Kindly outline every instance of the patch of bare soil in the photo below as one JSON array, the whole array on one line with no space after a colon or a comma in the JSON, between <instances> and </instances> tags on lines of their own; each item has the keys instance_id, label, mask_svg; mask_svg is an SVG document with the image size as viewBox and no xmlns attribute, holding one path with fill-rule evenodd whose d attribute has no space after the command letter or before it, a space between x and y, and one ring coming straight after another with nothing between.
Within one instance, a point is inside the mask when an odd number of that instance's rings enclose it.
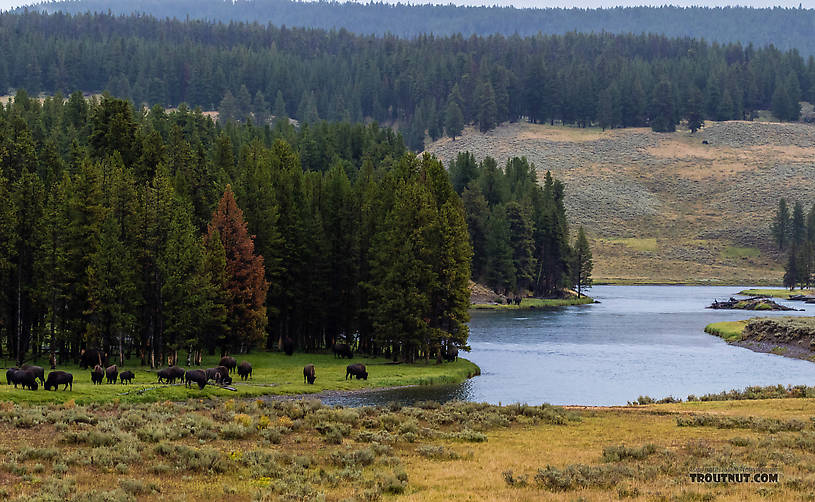
<instances>
[{"instance_id":1,"label":"patch of bare soil","mask_svg":"<svg viewBox=\"0 0 815 502\"><path fill-rule=\"evenodd\" d=\"M602 130L527 124L507 124L485 134L469 127L457 141L446 139L430 144L426 149L447 163L461 151L472 151L479 160L489 154L501 163L511 156L524 156L534 163L541 177L547 169L566 184L567 205L571 226L584 225L594 242L595 279L634 282L750 283L757 284L780 283L783 273L780 259L772 245L769 224L780 196L810 206L815 199L815 179L812 160L815 156L815 125L734 121L709 124L694 135L685 130L672 133L655 133L645 128ZM646 251L614 240L657 239L657 249ZM735 248L751 252L731 252Z\"/></svg>"}]
</instances>

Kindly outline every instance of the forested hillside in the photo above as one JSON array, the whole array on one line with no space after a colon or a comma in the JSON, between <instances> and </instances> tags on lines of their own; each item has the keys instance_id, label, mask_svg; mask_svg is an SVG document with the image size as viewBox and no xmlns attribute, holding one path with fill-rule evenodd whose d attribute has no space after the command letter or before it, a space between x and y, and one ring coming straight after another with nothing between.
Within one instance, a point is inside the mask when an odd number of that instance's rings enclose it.
<instances>
[{"instance_id":1,"label":"forested hillside","mask_svg":"<svg viewBox=\"0 0 815 502\"><path fill-rule=\"evenodd\" d=\"M290 116L307 123L321 119L359 122L370 119L398 126L409 148L421 149L427 134L433 140L445 134L455 137L466 123L475 123L484 132L503 122L523 120L609 127L649 126L670 131L681 118L720 120L750 117L759 109L772 109L781 120L798 120L798 101L815 99L815 59L805 60L795 51L713 44L687 38L673 39L655 35L575 34L527 37L443 37L423 36L410 40L307 29L291 29L269 26L157 20L153 18L29 13L0 15L0 89L23 88L32 93L106 90L139 103L173 105L183 102L206 109L220 109L225 117L265 122L269 114Z\"/></svg>"},{"instance_id":2,"label":"forested hillside","mask_svg":"<svg viewBox=\"0 0 815 502\"><path fill-rule=\"evenodd\" d=\"M535 170L522 159L511 160L506 175L494 165L481 167L458 160L454 186L442 164L428 154L419 156L407 151L398 133L372 125L322 122L295 128L283 119L264 127L235 123L217 124L184 106L169 114L157 106L148 111L107 95L86 101L78 91L65 100L60 94L39 102L20 91L7 106L0 106L0 353L15 359L50 348L63 360L77 356L81 348L98 347L113 355L131 354L153 367L178 352L235 352L293 344L298 350L321 350L338 341L350 341L361 351L407 361L441 356L440 350L467 345L472 250L468 229L485 217L476 203L469 218L457 191L486 194L492 211L489 227L476 236L477 278L486 277L500 291L532 290L547 295L568 285L571 253L560 184L550 179L543 188L535 183ZM525 239L515 243L518 224Z\"/></svg>"},{"instance_id":3,"label":"forested hillside","mask_svg":"<svg viewBox=\"0 0 815 502\"><path fill-rule=\"evenodd\" d=\"M781 49L797 49L806 55L815 54L815 40L811 35L815 28L815 11L808 9L758 9L742 7L711 8L701 7L646 7L595 9L518 9L510 7L458 7L451 5L419 5L320 1L262 0L229 2L221 0L139 0L135 1L80 0L76 1L42 3L36 7L52 12L84 13L88 11L119 14L144 13L160 18L190 18L224 22L235 21L327 29L346 29L354 33L383 35L388 33L403 37L412 37L423 34L450 35L461 33L465 36L498 34L527 36L541 34L563 34L573 31L587 33L658 33L670 37L690 37L723 43L738 42L760 46L772 44Z\"/></svg>"}]
</instances>

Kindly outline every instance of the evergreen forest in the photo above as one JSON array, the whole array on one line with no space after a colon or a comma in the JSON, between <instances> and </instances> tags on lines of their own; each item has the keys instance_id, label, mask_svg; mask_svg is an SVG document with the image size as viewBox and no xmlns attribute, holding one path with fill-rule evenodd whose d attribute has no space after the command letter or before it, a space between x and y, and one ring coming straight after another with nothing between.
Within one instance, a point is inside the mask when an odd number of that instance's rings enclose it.
<instances>
[{"instance_id":1,"label":"evergreen forest","mask_svg":"<svg viewBox=\"0 0 815 502\"><path fill-rule=\"evenodd\" d=\"M491 158L477 164L471 155L463 154L448 172L433 156L410 153L399 134L376 125L319 122L295 127L286 119L262 126L234 122L218 123L184 106L170 113L157 106L148 110L109 95L87 99L79 92L36 100L21 90L6 106L0 106L0 348L3 356L23 362L27 355L53 351L59 361L76 358L82 349L99 348L117 358L136 357L152 367L175 361L180 350L199 360L203 353L233 353L293 345L299 350L322 350L338 342L351 342L359 351L405 361L439 358L445 349L467 347L471 273L500 290L551 294L570 284L570 251L561 184L547 175L543 186L536 184L535 168L522 159L511 159L502 171Z\"/></svg>"},{"instance_id":2,"label":"evergreen forest","mask_svg":"<svg viewBox=\"0 0 815 502\"><path fill-rule=\"evenodd\" d=\"M795 49L784 52L774 47L711 44L702 40L651 35L579 34L521 36L418 36L412 39L255 24L160 20L147 16L117 16L109 14L26 14L0 14L0 89L26 89L30 94L109 91L111 95L147 105L176 106L183 103L206 110L219 110L223 119L268 124L270 117L290 117L307 124L319 121L376 122L397 128L410 149L421 150L427 138L456 137L467 123L487 132L503 122L521 120L605 127L649 126L659 131L671 131L684 118L695 128L705 120L751 119L758 110L771 109L780 120L799 120L799 101L812 101L815 90L815 58L804 59Z\"/></svg>"}]
</instances>

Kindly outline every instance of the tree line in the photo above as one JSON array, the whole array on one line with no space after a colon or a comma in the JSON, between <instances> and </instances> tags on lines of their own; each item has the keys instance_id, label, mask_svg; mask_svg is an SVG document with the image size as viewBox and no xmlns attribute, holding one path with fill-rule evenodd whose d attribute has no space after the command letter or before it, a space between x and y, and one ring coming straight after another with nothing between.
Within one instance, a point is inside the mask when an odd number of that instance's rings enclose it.
<instances>
[{"instance_id":1,"label":"tree line","mask_svg":"<svg viewBox=\"0 0 815 502\"><path fill-rule=\"evenodd\" d=\"M760 46L773 44L782 49L797 49L806 55L815 54L815 42L811 36L812 27L815 22L815 10L802 8L698 7L620 7L604 9L562 8L527 9L492 6L467 6L372 2L366 3L329 1L303 2L288 0L253 0L234 2L215 0L178 0L171 2L159 0L141 0L113 3L103 0L41 2L35 8L50 12L84 13L89 12L112 12L117 15L144 13L158 18L193 19L227 22L232 21L270 23L281 25L325 29L346 29L354 33L383 35L388 34L409 38L424 34L449 35L455 34L488 36L494 34L532 36L539 34L563 34L571 31L589 33L659 33L671 37L690 37L723 43L738 42Z\"/></svg>"},{"instance_id":2,"label":"tree line","mask_svg":"<svg viewBox=\"0 0 815 502\"><path fill-rule=\"evenodd\" d=\"M78 91L66 99L59 95L39 102L21 91L6 107L0 106L0 353L19 361L50 349L63 362L77 357L83 348L99 348L118 358L133 356L152 366L175 361L179 350L188 351L193 362L204 352L237 352L255 348L271 348L289 340L301 350L318 350L338 341L354 342L361 351L408 361L438 356L449 347L467 347L471 250L463 207L441 163L428 155L418 157L406 150L400 135L372 124L322 123L294 128L286 120L262 127L233 123L217 126L200 112L135 109L130 103L107 95L86 101Z\"/></svg>"},{"instance_id":3,"label":"tree line","mask_svg":"<svg viewBox=\"0 0 815 502\"><path fill-rule=\"evenodd\" d=\"M420 150L427 138L457 137L466 123L486 132L503 122L517 120L609 127L648 126L670 132L683 118L695 130L705 120L750 119L759 109L772 109L781 120L798 120L801 100L815 100L815 58L804 60L796 50L783 52L773 47L712 44L699 40L651 35L577 34L521 36L418 36L411 39L254 24L159 20L146 16L117 16L110 14L48 14L25 12L0 14L0 89L24 88L33 93L108 90L112 95L145 104L176 105L183 103L210 110L220 109L225 118L264 124L272 117L290 117L309 124L322 120L360 122L373 120L397 126L408 147Z\"/></svg>"},{"instance_id":4,"label":"tree line","mask_svg":"<svg viewBox=\"0 0 815 502\"><path fill-rule=\"evenodd\" d=\"M581 226L573 246L570 241L569 230L564 203L564 185L547 171L542 184L538 183L536 167L524 158L509 158L502 170L493 158L488 156L478 162L470 152L461 152L448 166L453 187L461 196L465 210L470 238L473 250L472 265L473 280L487 285L496 291L518 295L528 292L539 297L557 297L563 295L563 288L575 287L580 291L591 284L592 258L587 239Z\"/></svg>"},{"instance_id":5,"label":"tree line","mask_svg":"<svg viewBox=\"0 0 815 502\"><path fill-rule=\"evenodd\" d=\"M772 235L779 252L786 253L785 272L783 280L784 286L793 289L797 286L803 289L808 289L815 281L815 203L807 212L799 201L794 202L792 212L785 198L781 198L770 226Z\"/></svg>"}]
</instances>

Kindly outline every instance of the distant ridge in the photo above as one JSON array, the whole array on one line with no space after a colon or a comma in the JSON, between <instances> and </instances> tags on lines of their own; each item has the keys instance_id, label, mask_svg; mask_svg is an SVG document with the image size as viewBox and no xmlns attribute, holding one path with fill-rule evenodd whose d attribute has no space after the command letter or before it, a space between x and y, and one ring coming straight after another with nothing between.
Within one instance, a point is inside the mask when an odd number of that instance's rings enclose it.
<instances>
[{"instance_id":1,"label":"distant ridge","mask_svg":"<svg viewBox=\"0 0 815 502\"><path fill-rule=\"evenodd\" d=\"M791 8L705 7L622 7L603 9L556 8L536 9L521 9L510 7L459 7L452 5L419 5L323 1L311 2L284 0L239 0L235 2L220 0L73 0L41 3L28 7L53 12L83 13L88 11L120 14L143 13L160 18L190 18L225 22L234 21L327 29L345 29L355 33L380 35L388 33L401 37L411 37L429 33L444 35L460 33L466 36L498 34L510 35L561 34L569 32L657 33L672 37L693 37L718 42L738 42L763 47L771 44L782 50L797 49L805 56L815 54L815 10Z\"/></svg>"}]
</instances>

